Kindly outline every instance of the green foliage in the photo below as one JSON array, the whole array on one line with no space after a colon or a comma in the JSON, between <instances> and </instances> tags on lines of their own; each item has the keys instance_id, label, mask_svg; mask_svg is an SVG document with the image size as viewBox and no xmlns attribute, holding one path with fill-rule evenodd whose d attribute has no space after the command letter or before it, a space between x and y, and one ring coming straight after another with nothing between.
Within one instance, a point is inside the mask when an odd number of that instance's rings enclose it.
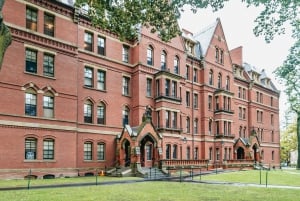
<instances>
[{"instance_id":1,"label":"green foliage","mask_svg":"<svg viewBox=\"0 0 300 201\"><path fill-rule=\"evenodd\" d=\"M293 151L297 150L297 125L298 124L294 123L290 125L289 125L286 130L281 133L280 137L281 151L280 155L281 157L281 161L287 162L288 160L289 162L289 154L292 150Z\"/></svg>"}]
</instances>

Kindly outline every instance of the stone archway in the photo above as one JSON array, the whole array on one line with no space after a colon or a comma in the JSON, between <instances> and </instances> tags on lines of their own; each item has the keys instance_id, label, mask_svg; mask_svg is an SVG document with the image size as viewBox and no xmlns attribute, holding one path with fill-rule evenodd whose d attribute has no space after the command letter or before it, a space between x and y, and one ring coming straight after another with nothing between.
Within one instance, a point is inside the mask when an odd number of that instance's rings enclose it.
<instances>
[{"instance_id":1,"label":"stone archway","mask_svg":"<svg viewBox=\"0 0 300 201\"><path fill-rule=\"evenodd\" d=\"M237 150L237 159L245 159L245 152L243 148L241 147L240 146Z\"/></svg>"},{"instance_id":2,"label":"stone archway","mask_svg":"<svg viewBox=\"0 0 300 201\"><path fill-rule=\"evenodd\" d=\"M157 143L155 139L149 134L147 134L140 142L140 147L141 153L140 155L141 167L152 167L155 163L157 159L157 154L156 154L158 151L156 145Z\"/></svg>"}]
</instances>

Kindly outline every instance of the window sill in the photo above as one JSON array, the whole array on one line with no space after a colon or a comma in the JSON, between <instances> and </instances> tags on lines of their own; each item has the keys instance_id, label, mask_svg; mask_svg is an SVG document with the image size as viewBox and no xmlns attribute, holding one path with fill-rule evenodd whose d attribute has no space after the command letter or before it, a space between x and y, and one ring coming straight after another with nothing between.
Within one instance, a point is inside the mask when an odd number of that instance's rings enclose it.
<instances>
[{"instance_id":1,"label":"window sill","mask_svg":"<svg viewBox=\"0 0 300 201\"><path fill-rule=\"evenodd\" d=\"M98 89L93 87L85 86L86 85L82 86L87 89L94 90L106 93L107 92L106 88L105 90Z\"/></svg>"},{"instance_id":2,"label":"window sill","mask_svg":"<svg viewBox=\"0 0 300 201\"><path fill-rule=\"evenodd\" d=\"M56 80L56 78L54 77L47 76L36 74L38 73L33 73L25 71L24 70L24 74L26 74L40 77L49 79Z\"/></svg>"},{"instance_id":3,"label":"window sill","mask_svg":"<svg viewBox=\"0 0 300 201\"><path fill-rule=\"evenodd\" d=\"M42 163L40 162L45 163L54 163L57 161L55 160L28 160L26 159L22 162L29 163Z\"/></svg>"}]
</instances>

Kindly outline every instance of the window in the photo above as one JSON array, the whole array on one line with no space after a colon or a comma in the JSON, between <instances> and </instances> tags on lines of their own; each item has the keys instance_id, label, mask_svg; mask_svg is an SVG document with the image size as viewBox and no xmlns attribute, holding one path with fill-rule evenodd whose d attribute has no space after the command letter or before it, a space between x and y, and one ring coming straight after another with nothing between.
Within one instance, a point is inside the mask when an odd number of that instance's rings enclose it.
<instances>
[{"instance_id":1,"label":"window","mask_svg":"<svg viewBox=\"0 0 300 201\"><path fill-rule=\"evenodd\" d=\"M231 90L230 89L230 79L228 75L226 78L226 86L225 86L227 91Z\"/></svg>"},{"instance_id":2,"label":"window","mask_svg":"<svg viewBox=\"0 0 300 201\"><path fill-rule=\"evenodd\" d=\"M33 31L37 31L37 16L38 18L37 10L33 8L27 7L26 10L26 28L31 30Z\"/></svg>"},{"instance_id":3,"label":"window","mask_svg":"<svg viewBox=\"0 0 300 201\"><path fill-rule=\"evenodd\" d=\"M224 155L223 159L226 160L227 160L227 153L228 151L227 150L229 149L225 148L224 149Z\"/></svg>"},{"instance_id":4,"label":"window","mask_svg":"<svg viewBox=\"0 0 300 201\"><path fill-rule=\"evenodd\" d=\"M45 139L43 142L43 159L48 160L53 160L54 158L54 140L52 139Z\"/></svg>"},{"instance_id":5,"label":"window","mask_svg":"<svg viewBox=\"0 0 300 201\"><path fill-rule=\"evenodd\" d=\"M220 63L223 64L224 64L224 51L222 50L220 50Z\"/></svg>"},{"instance_id":6,"label":"window","mask_svg":"<svg viewBox=\"0 0 300 201\"><path fill-rule=\"evenodd\" d=\"M147 49L147 64L152 66L153 64L153 50L152 46L149 46Z\"/></svg>"},{"instance_id":7,"label":"window","mask_svg":"<svg viewBox=\"0 0 300 201\"><path fill-rule=\"evenodd\" d=\"M239 137L242 137L242 130L243 130L241 125L239 128Z\"/></svg>"},{"instance_id":8,"label":"window","mask_svg":"<svg viewBox=\"0 0 300 201\"><path fill-rule=\"evenodd\" d=\"M98 36L97 41L97 52L99 55L103 55L104 57L105 53L105 41L106 41L104 37ZM128 57L127 58L128 60Z\"/></svg>"},{"instance_id":9,"label":"window","mask_svg":"<svg viewBox=\"0 0 300 201\"><path fill-rule=\"evenodd\" d=\"M44 76L54 77L54 56L50 54L45 53L44 56L43 68L43 72Z\"/></svg>"},{"instance_id":10,"label":"window","mask_svg":"<svg viewBox=\"0 0 300 201\"><path fill-rule=\"evenodd\" d=\"M175 74L179 74L179 60L178 56L175 56L174 61L174 72Z\"/></svg>"},{"instance_id":11,"label":"window","mask_svg":"<svg viewBox=\"0 0 300 201\"><path fill-rule=\"evenodd\" d=\"M197 160L198 158L198 148L197 146L194 150L194 159Z\"/></svg>"},{"instance_id":12,"label":"window","mask_svg":"<svg viewBox=\"0 0 300 201\"><path fill-rule=\"evenodd\" d=\"M186 159L189 160L190 160L190 147L187 147L186 152Z\"/></svg>"},{"instance_id":13,"label":"window","mask_svg":"<svg viewBox=\"0 0 300 201\"><path fill-rule=\"evenodd\" d=\"M198 70L194 68L193 80L194 82L198 82Z\"/></svg>"},{"instance_id":14,"label":"window","mask_svg":"<svg viewBox=\"0 0 300 201\"><path fill-rule=\"evenodd\" d=\"M243 116L242 116L245 121L246 118L246 108L243 108Z\"/></svg>"},{"instance_id":15,"label":"window","mask_svg":"<svg viewBox=\"0 0 300 201\"><path fill-rule=\"evenodd\" d=\"M93 34L88 32L85 32L84 37L84 49L88 51L93 51Z\"/></svg>"},{"instance_id":16,"label":"window","mask_svg":"<svg viewBox=\"0 0 300 201\"><path fill-rule=\"evenodd\" d=\"M122 115L123 117L123 126L130 124L129 123L129 109L126 105L126 107L124 107Z\"/></svg>"},{"instance_id":17,"label":"window","mask_svg":"<svg viewBox=\"0 0 300 201\"><path fill-rule=\"evenodd\" d=\"M246 132L247 130L245 126L243 132L243 137L246 138Z\"/></svg>"},{"instance_id":18,"label":"window","mask_svg":"<svg viewBox=\"0 0 300 201\"><path fill-rule=\"evenodd\" d=\"M208 127L209 135L213 134L212 133L212 120L209 120L208 125Z\"/></svg>"},{"instance_id":19,"label":"window","mask_svg":"<svg viewBox=\"0 0 300 201\"><path fill-rule=\"evenodd\" d=\"M175 98L177 97L177 82L176 81L172 81L171 92L171 96Z\"/></svg>"},{"instance_id":20,"label":"window","mask_svg":"<svg viewBox=\"0 0 300 201\"><path fill-rule=\"evenodd\" d=\"M85 102L84 107L84 123L92 123L93 121L93 115L92 117L93 112L92 108L93 108L92 102L88 100L88 101Z\"/></svg>"},{"instance_id":21,"label":"window","mask_svg":"<svg viewBox=\"0 0 300 201\"><path fill-rule=\"evenodd\" d=\"M160 96L161 95L160 92L160 80L158 79L154 82L156 82L156 96Z\"/></svg>"},{"instance_id":22,"label":"window","mask_svg":"<svg viewBox=\"0 0 300 201\"><path fill-rule=\"evenodd\" d=\"M147 82L146 91L147 95L146 93L147 97L151 97L152 95L152 79L148 78L147 77Z\"/></svg>"},{"instance_id":23,"label":"window","mask_svg":"<svg viewBox=\"0 0 300 201\"><path fill-rule=\"evenodd\" d=\"M30 49L26 49L26 72L35 73L37 73L37 51Z\"/></svg>"},{"instance_id":24,"label":"window","mask_svg":"<svg viewBox=\"0 0 300 201\"><path fill-rule=\"evenodd\" d=\"M222 78L221 74L218 74L218 82L217 86L219 89L222 88Z\"/></svg>"},{"instance_id":25,"label":"window","mask_svg":"<svg viewBox=\"0 0 300 201\"><path fill-rule=\"evenodd\" d=\"M193 103L194 108L198 108L198 94L194 94L194 98Z\"/></svg>"},{"instance_id":26,"label":"window","mask_svg":"<svg viewBox=\"0 0 300 201\"><path fill-rule=\"evenodd\" d=\"M220 152L219 148L216 148L216 160L220 160Z\"/></svg>"},{"instance_id":27,"label":"window","mask_svg":"<svg viewBox=\"0 0 300 201\"><path fill-rule=\"evenodd\" d=\"M165 51L163 51L161 55L161 70L167 70L166 57L167 56Z\"/></svg>"},{"instance_id":28,"label":"window","mask_svg":"<svg viewBox=\"0 0 300 201\"><path fill-rule=\"evenodd\" d=\"M37 140L34 138L26 138L25 141L25 160L33 160L37 159Z\"/></svg>"},{"instance_id":29,"label":"window","mask_svg":"<svg viewBox=\"0 0 300 201\"><path fill-rule=\"evenodd\" d=\"M172 117L171 115L172 121L172 128L176 129L177 127L177 112L172 112Z\"/></svg>"},{"instance_id":30,"label":"window","mask_svg":"<svg viewBox=\"0 0 300 201\"><path fill-rule=\"evenodd\" d=\"M212 97L210 94L208 97L208 109L211 110L212 110Z\"/></svg>"},{"instance_id":31,"label":"window","mask_svg":"<svg viewBox=\"0 0 300 201\"><path fill-rule=\"evenodd\" d=\"M25 115L33 116L37 116L37 97L35 91L31 90L27 90L25 94Z\"/></svg>"},{"instance_id":32,"label":"window","mask_svg":"<svg viewBox=\"0 0 300 201\"><path fill-rule=\"evenodd\" d=\"M242 92L243 90L242 94L242 98L245 99L246 99L246 89L243 88Z\"/></svg>"},{"instance_id":33,"label":"window","mask_svg":"<svg viewBox=\"0 0 300 201\"><path fill-rule=\"evenodd\" d=\"M274 155L275 155L273 150L272 153L272 160L274 160Z\"/></svg>"},{"instance_id":34,"label":"window","mask_svg":"<svg viewBox=\"0 0 300 201\"><path fill-rule=\"evenodd\" d=\"M98 70L97 73L97 89L102 90L106 90L106 72L101 70Z\"/></svg>"},{"instance_id":35,"label":"window","mask_svg":"<svg viewBox=\"0 0 300 201\"><path fill-rule=\"evenodd\" d=\"M190 80L190 74L189 70L190 70L189 66L186 66L186 79L189 80Z\"/></svg>"},{"instance_id":36,"label":"window","mask_svg":"<svg viewBox=\"0 0 300 201\"><path fill-rule=\"evenodd\" d=\"M166 159L171 159L171 146L172 145L168 144L166 146Z\"/></svg>"},{"instance_id":37,"label":"window","mask_svg":"<svg viewBox=\"0 0 300 201\"><path fill-rule=\"evenodd\" d=\"M198 121L197 117L194 121L194 134L197 134L198 132Z\"/></svg>"},{"instance_id":38,"label":"window","mask_svg":"<svg viewBox=\"0 0 300 201\"><path fill-rule=\"evenodd\" d=\"M215 61L218 62L219 62L219 48L216 47L215 50Z\"/></svg>"},{"instance_id":39,"label":"window","mask_svg":"<svg viewBox=\"0 0 300 201\"><path fill-rule=\"evenodd\" d=\"M186 129L187 133L190 133L190 117L187 117L186 120Z\"/></svg>"},{"instance_id":40,"label":"window","mask_svg":"<svg viewBox=\"0 0 300 201\"><path fill-rule=\"evenodd\" d=\"M264 150L262 150L261 153L261 159L264 160Z\"/></svg>"},{"instance_id":41,"label":"window","mask_svg":"<svg viewBox=\"0 0 300 201\"><path fill-rule=\"evenodd\" d=\"M213 72L214 71L210 70L209 75L209 85L213 85Z\"/></svg>"},{"instance_id":42,"label":"window","mask_svg":"<svg viewBox=\"0 0 300 201\"><path fill-rule=\"evenodd\" d=\"M270 119L271 117L271 125L274 125L274 115L272 113Z\"/></svg>"},{"instance_id":43,"label":"window","mask_svg":"<svg viewBox=\"0 0 300 201\"><path fill-rule=\"evenodd\" d=\"M171 80L167 79L165 81L165 94L166 96L170 96L170 81Z\"/></svg>"},{"instance_id":44,"label":"window","mask_svg":"<svg viewBox=\"0 0 300 201\"><path fill-rule=\"evenodd\" d=\"M46 93L43 98L43 111L44 117L51 118L55 117L54 116L54 99L53 94L49 93Z\"/></svg>"},{"instance_id":45,"label":"window","mask_svg":"<svg viewBox=\"0 0 300 201\"><path fill-rule=\"evenodd\" d=\"M239 119L242 119L243 117L243 113L242 109L244 108L240 107L239 108Z\"/></svg>"},{"instance_id":46,"label":"window","mask_svg":"<svg viewBox=\"0 0 300 201\"><path fill-rule=\"evenodd\" d=\"M270 97L270 105L273 106L273 97Z\"/></svg>"},{"instance_id":47,"label":"window","mask_svg":"<svg viewBox=\"0 0 300 201\"><path fill-rule=\"evenodd\" d=\"M129 86L130 78L128 77L123 77L123 84L122 91L122 95L129 96Z\"/></svg>"},{"instance_id":48,"label":"window","mask_svg":"<svg viewBox=\"0 0 300 201\"><path fill-rule=\"evenodd\" d=\"M215 122L216 128L216 135L219 135L220 133L220 122L218 121Z\"/></svg>"},{"instance_id":49,"label":"window","mask_svg":"<svg viewBox=\"0 0 300 201\"><path fill-rule=\"evenodd\" d=\"M213 153L212 152L212 147L210 147L209 150L209 160L212 160Z\"/></svg>"},{"instance_id":50,"label":"window","mask_svg":"<svg viewBox=\"0 0 300 201\"><path fill-rule=\"evenodd\" d=\"M153 156L152 158L152 146L153 145L149 144L145 146L146 152L146 160L152 160Z\"/></svg>"},{"instance_id":51,"label":"window","mask_svg":"<svg viewBox=\"0 0 300 201\"><path fill-rule=\"evenodd\" d=\"M105 107L104 103L101 102L97 107L97 124L105 124L105 112L106 114L105 110Z\"/></svg>"},{"instance_id":52,"label":"window","mask_svg":"<svg viewBox=\"0 0 300 201\"><path fill-rule=\"evenodd\" d=\"M218 110L219 110L219 104L220 106L219 101L219 97L217 95L215 98L215 109Z\"/></svg>"},{"instance_id":53,"label":"window","mask_svg":"<svg viewBox=\"0 0 300 201\"><path fill-rule=\"evenodd\" d=\"M242 88L240 87L238 87L238 98L241 98L242 96Z\"/></svg>"},{"instance_id":54,"label":"window","mask_svg":"<svg viewBox=\"0 0 300 201\"><path fill-rule=\"evenodd\" d=\"M84 77L85 75L84 80L84 86L89 87L93 87L93 69L89 67L85 67L84 70Z\"/></svg>"},{"instance_id":55,"label":"window","mask_svg":"<svg viewBox=\"0 0 300 201\"><path fill-rule=\"evenodd\" d=\"M105 160L105 144L103 143L98 143L97 146L97 160Z\"/></svg>"},{"instance_id":56,"label":"window","mask_svg":"<svg viewBox=\"0 0 300 201\"><path fill-rule=\"evenodd\" d=\"M190 107L190 92L188 91L186 91L186 106L189 107Z\"/></svg>"},{"instance_id":57,"label":"window","mask_svg":"<svg viewBox=\"0 0 300 201\"><path fill-rule=\"evenodd\" d=\"M177 159L177 145L173 145L173 159Z\"/></svg>"},{"instance_id":58,"label":"window","mask_svg":"<svg viewBox=\"0 0 300 201\"><path fill-rule=\"evenodd\" d=\"M84 160L92 160L92 142L85 142L84 145Z\"/></svg>"},{"instance_id":59,"label":"window","mask_svg":"<svg viewBox=\"0 0 300 201\"><path fill-rule=\"evenodd\" d=\"M47 36L52 36L52 37L54 36L55 24L54 25L55 17L53 15L46 13L44 13L44 34L49 35Z\"/></svg>"},{"instance_id":60,"label":"window","mask_svg":"<svg viewBox=\"0 0 300 201\"><path fill-rule=\"evenodd\" d=\"M123 45L122 52L122 61L126 63L130 62L129 61L129 47L125 45Z\"/></svg>"},{"instance_id":61,"label":"window","mask_svg":"<svg viewBox=\"0 0 300 201\"><path fill-rule=\"evenodd\" d=\"M274 131L271 131L271 142L274 142Z\"/></svg>"},{"instance_id":62,"label":"window","mask_svg":"<svg viewBox=\"0 0 300 201\"><path fill-rule=\"evenodd\" d=\"M166 128L169 128L170 126L170 111L166 111L165 114L165 124Z\"/></svg>"}]
</instances>

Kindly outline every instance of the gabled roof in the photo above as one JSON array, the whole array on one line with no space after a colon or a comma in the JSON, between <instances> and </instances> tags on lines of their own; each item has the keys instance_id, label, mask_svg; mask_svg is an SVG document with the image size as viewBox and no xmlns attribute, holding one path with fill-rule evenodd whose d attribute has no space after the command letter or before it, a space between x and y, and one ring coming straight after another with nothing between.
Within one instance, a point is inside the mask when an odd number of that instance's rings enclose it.
<instances>
[{"instance_id":1,"label":"gabled roof","mask_svg":"<svg viewBox=\"0 0 300 201\"><path fill-rule=\"evenodd\" d=\"M205 56L207 52L208 48L210 44L216 28L219 21L219 19L217 19L214 23L206 27L202 30L196 34L195 34L194 38L201 43L200 44L200 45L202 56Z\"/></svg>"}]
</instances>

